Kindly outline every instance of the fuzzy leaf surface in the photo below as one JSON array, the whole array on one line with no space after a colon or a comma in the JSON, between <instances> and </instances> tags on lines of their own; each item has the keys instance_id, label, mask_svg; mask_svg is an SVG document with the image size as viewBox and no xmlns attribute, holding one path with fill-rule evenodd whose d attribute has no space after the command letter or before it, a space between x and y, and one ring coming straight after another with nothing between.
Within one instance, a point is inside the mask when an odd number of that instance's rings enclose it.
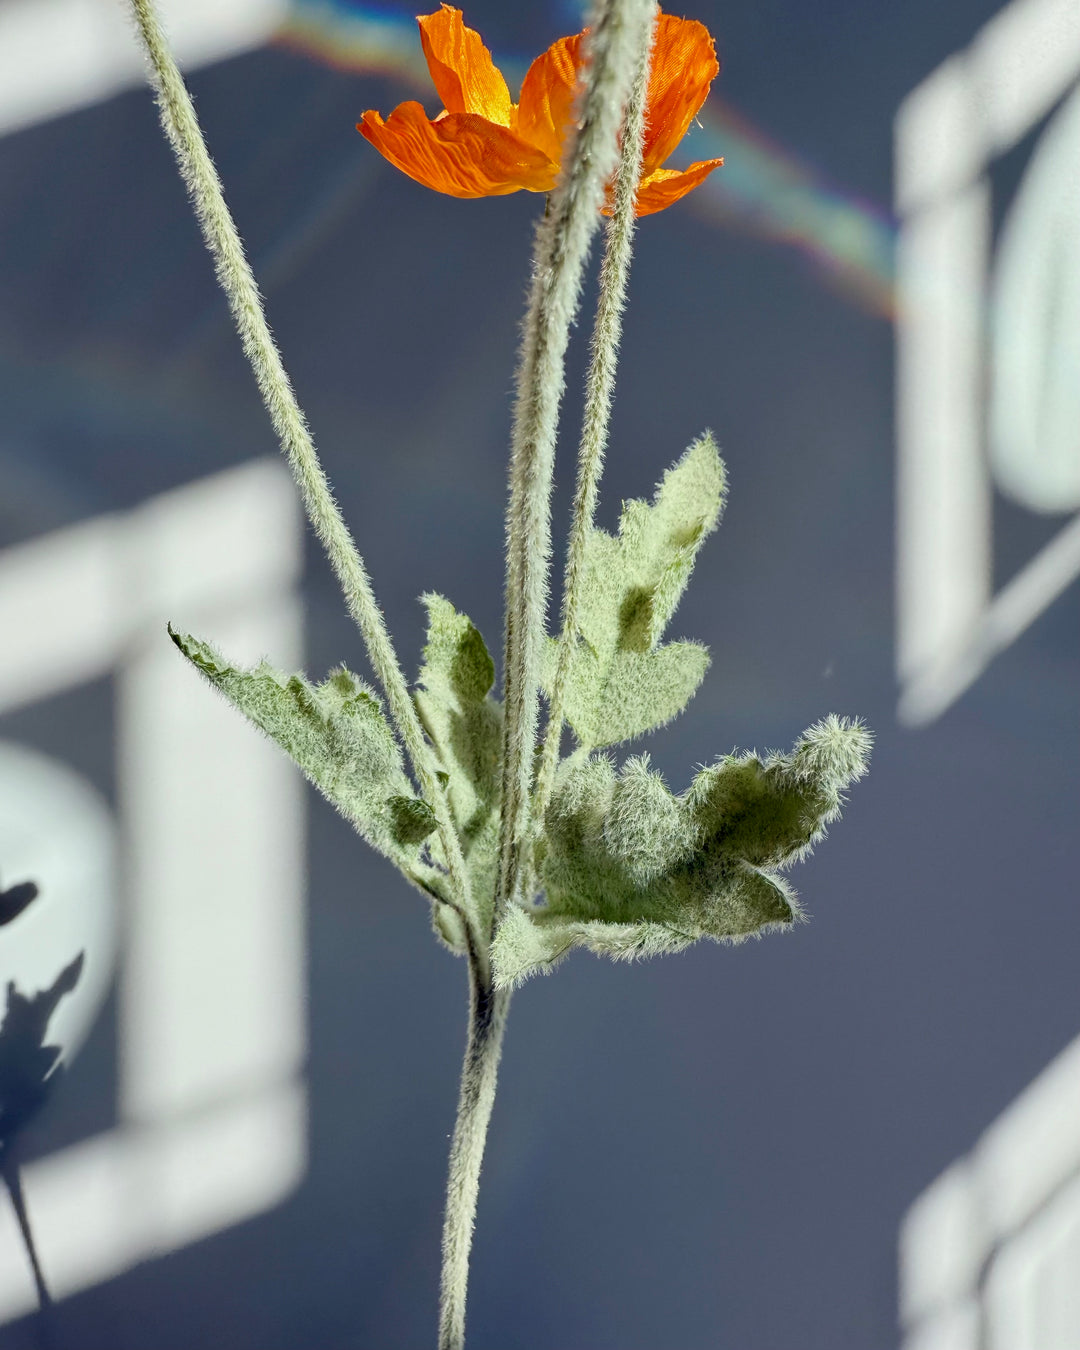
<instances>
[{"instance_id":1,"label":"fuzzy leaf surface","mask_svg":"<svg viewBox=\"0 0 1080 1350\"><path fill-rule=\"evenodd\" d=\"M437 828L437 819L434 812L427 802L420 798L401 796L390 796L386 803L390 813L392 834L395 842L401 846L417 844L432 834Z\"/></svg>"},{"instance_id":2,"label":"fuzzy leaf surface","mask_svg":"<svg viewBox=\"0 0 1080 1350\"><path fill-rule=\"evenodd\" d=\"M429 616L423 664L414 698L420 719L436 753L440 773L444 775L452 821L460 839L477 904L485 914L493 903L501 784L502 705L490 695L495 679L495 665L477 628L446 599L434 593L422 597ZM438 856L438 843L432 843L433 852Z\"/></svg>"},{"instance_id":3,"label":"fuzzy leaf surface","mask_svg":"<svg viewBox=\"0 0 1080 1350\"><path fill-rule=\"evenodd\" d=\"M651 504L637 498L624 503L617 537L594 527L588 537L581 585L577 635L571 657L566 696L566 717L582 745L590 749L615 744L666 723L683 709L702 680L710 658L701 644L682 642L660 646L660 640L684 591L700 546L719 521L727 488L724 467L710 434L695 442L665 475ZM548 640L542 679L550 692L557 659L557 642Z\"/></svg>"},{"instance_id":4,"label":"fuzzy leaf surface","mask_svg":"<svg viewBox=\"0 0 1080 1350\"><path fill-rule=\"evenodd\" d=\"M667 723L681 712L698 689L711 661L706 646L688 641L672 642L647 652L615 650L605 661L586 643L579 641L573 650L564 706L565 715L581 745L600 748L627 740ZM545 668L549 688L558 648L549 638Z\"/></svg>"},{"instance_id":5,"label":"fuzzy leaf surface","mask_svg":"<svg viewBox=\"0 0 1080 1350\"><path fill-rule=\"evenodd\" d=\"M727 756L699 773L685 794L675 797L644 756L630 759L618 773L609 757L578 752L563 764L546 818L538 870L548 903L539 909L513 911L495 939L496 979L510 986L579 945L625 960L677 949L703 937L735 941L799 919L796 896L779 871L809 852L840 812L846 787L865 773L871 740L862 724L830 716L804 733L790 754Z\"/></svg>"},{"instance_id":6,"label":"fuzzy leaf surface","mask_svg":"<svg viewBox=\"0 0 1080 1350\"><path fill-rule=\"evenodd\" d=\"M401 752L375 693L350 671L339 667L322 684L313 684L300 675L284 675L264 663L249 671L234 666L208 644L170 629L170 634L180 651L240 712L278 744L371 845L397 863L413 879L437 887L438 872L421 863L418 847L420 827L430 833L430 807L416 798L404 768Z\"/></svg>"}]
</instances>

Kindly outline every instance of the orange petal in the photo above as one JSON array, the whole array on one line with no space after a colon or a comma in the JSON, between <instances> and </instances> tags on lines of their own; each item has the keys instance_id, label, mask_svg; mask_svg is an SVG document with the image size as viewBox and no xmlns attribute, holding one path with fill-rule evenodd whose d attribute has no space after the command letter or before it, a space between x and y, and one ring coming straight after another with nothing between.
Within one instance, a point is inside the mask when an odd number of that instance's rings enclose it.
<instances>
[{"instance_id":1,"label":"orange petal","mask_svg":"<svg viewBox=\"0 0 1080 1350\"><path fill-rule=\"evenodd\" d=\"M507 194L523 188L535 191L549 191L554 185L559 165L504 127L471 113L448 113L431 122L420 103L408 102L399 105L385 122L378 112L366 111L356 129L394 165L422 185L456 197L467 198Z\"/></svg>"},{"instance_id":2,"label":"orange petal","mask_svg":"<svg viewBox=\"0 0 1080 1350\"><path fill-rule=\"evenodd\" d=\"M542 150L557 163L561 160L562 144L571 121L581 62L583 33L560 39L533 61L522 84L515 127L522 138Z\"/></svg>"},{"instance_id":3,"label":"orange petal","mask_svg":"<svg viewBox=\"0 0 1080 1350\"><path fill-rule=\"evenodd\" d=\"M423 49L435 88L449 113L475 113L506 128L510 126L513 107L506 83L478 33L464 25L461 11L445 3L437 13L417 17Z\"/></svg>"},{"instance_id":4,"label":"orange petal","mask_svg":"<svg viewBox=\"0 0 1080 1350\"><path fill-rule=\"evenodd\" d=\"M636 215L640 217L666 209L701 184L712 171L723 163L722 158L694 163L684 171L660 169L643 179L638 189Z\"/></svg>"},{"instance_id":5,"label":"orange petal","mask_svg":"<svg viewBox=\"0 0 1080 1350\"><path fill-rule=\"evenodd\" d=\"M719 69L712 37L701 23L660 13L657 22L649 86L643 160L643 174L646 178L661 166L683 138L691 121L705 101L709 88Z\"/></svg>"}]
</instances>

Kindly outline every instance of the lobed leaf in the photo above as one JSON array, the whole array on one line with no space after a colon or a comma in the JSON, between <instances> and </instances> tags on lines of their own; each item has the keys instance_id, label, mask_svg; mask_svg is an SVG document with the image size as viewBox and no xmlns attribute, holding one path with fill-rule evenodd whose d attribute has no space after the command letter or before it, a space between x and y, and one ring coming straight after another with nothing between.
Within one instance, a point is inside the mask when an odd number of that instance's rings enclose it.
<instances>
[{"instance_id":1,"label":"lobed leaf","mask_svg":"<svg viewBox=\"0 0 1080 1350\"><path fill-rule=\"evenodd\" d=\"M726 757L697 776L687 796L686 807L710 849L739 857L758 867L784 867L810 851L826 831L826 826L840 814L845 787L865 774L872 738L861 722L830 716L804 733L789 756L773 752L762 759L755 754Z\"/></svg>"},{"instance_id":2,"label":"lobed leaf","mask_svg":"<svg viewBox=\"0 0 1080 1350\"><path fill-rule=\"evenodd\" d=\"M437 892L441 874L422 863L417 846L435 824L429 805L416 799L403 765L401 751L374 692L346 668L336 669L322 684L312 684L300 675L286 676L264 663L249 671L232 665L209 645L169 627L170 636L183 654L234 706L281 747L331 803L343 813L371 845L397 863L415 882Z\"/></svg>"},{"instance_id":3,"label":"lobed leaf","mask_svg":"<svg viewBox=\"0 0 1080 1350\"><path fill-rule=\"evenodd\" d=\"M708 665L708 652L701 644L682 642L659 646L660 639L681 598L700 547L718 523L726 490L724 466L708 433L693 444L660 483L652 504L637 499L624 503L617 537L595 527L588 535L581 585L578 631L571 657L566 700L566 717L582 745L590 749L614 744L655 728L679 714L697 689ZM557 659L557 642L549 639L541 678L550 692Z\"/></svg>"},{"instance_id":4,"label":"lobed leaf","mask_svg":"<svg viewBox=\"0 0 1080 1350\"><path fill-rule=\"evenodd\" d=\"M778 870L806 854L841 810L844 788L864 774L872 738L860 722L830 717L806 731L790 754L729 756L699 773L685 794L675 797L644 756L629 759L618 774L609 757L579 752L562 766L545 822L544 837L536 858L547 902L543 908L511 911L496 937L496 980L508 986L551 964L576 945L624 959L678 949L702 937L735 941L799 919L796 896Z\"/></svg>"}]
</instances>

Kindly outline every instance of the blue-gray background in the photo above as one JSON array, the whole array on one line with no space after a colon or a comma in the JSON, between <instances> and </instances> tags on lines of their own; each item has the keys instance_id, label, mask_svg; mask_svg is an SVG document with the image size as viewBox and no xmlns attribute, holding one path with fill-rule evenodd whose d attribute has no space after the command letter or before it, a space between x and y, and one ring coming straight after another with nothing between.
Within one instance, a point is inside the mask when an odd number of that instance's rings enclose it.
<instances>
[{"instance_id":1,"label":"blue-gray background","mask_svg":"<svg viewBox=\"0 0 1080 1350\"><path fill-rule=\"evenodd\" d=\"M580 954L515 999L481 1200L470 1309L470 1350L865 1350L895 1344L895 1233L903 1209L1077 1031L1078 594L1075 585L929 730L897 727L893 670L893 337L891 325L793 249L678 206L641 223L601 521L613 525L622 496L642 495L701 428L713 427L731 468L731 500L721 532L708 543L673 628L710 644L714 667L687 713L645 745L677 790L699 762L735 746L782 746L827 711L865 716L878 736L872 772L820 853L793 877L814 920L788 936L621 969ZM440 588L500 645L502 519L512 364L538 199L527 194L467 203L429 193L385 166L352 128L365 107L388 108L414 91L270 47L193 76L205 128L267 294L271 320L407 666L415 669L423 636L419 592ZM281 1208L70 1300L58 1319L61 1349L399 1350L433 1344L443 1179L463 1028L464 970L432 942L422 905L319 799L310 799L310 1174ZM0 543L17 542L274 450L274 445L145 93L137 92L0 140ZM870 203L891 199L891 116L902 97L997 9L988 1L698 3L725 59L718 92L765 133ZM110 791L109 691L101 685L0 722L0 731L67 757ZM37 1148L99 1128L112 1112L112 1047L105 1019L37 1128ZM313 546L305 584L309 670L364 661L326 568ZM535 51L575 25L569 9L475 1L465 14L496 52ZM1006 577L1061 523L998 505L997 566ZM0 1332L4 1350L35 1344L27 1321ZM580 332L569 387L580 388Z\"/></svg>"}]
</instances>

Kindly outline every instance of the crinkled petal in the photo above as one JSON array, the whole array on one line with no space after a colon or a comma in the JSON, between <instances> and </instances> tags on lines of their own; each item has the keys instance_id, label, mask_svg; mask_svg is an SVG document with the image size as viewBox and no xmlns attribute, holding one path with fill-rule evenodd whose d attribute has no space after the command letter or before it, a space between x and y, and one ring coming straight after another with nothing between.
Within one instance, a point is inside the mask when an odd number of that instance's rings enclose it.
<instances>
[{"instance_id":1,"label":"crinkled petal","mask_svg":"<svg viewBox=\"0 0 1080 1350\"><path fill-rule=\"evenodd\" d=\"M418 17L422 45L433 82L448 113L475 113L503 127L510 127L513 107L506 83L478 33L464 25L461 11L445 3L439 12Z\"/></svg>"},{"instance_id":2,"label":"crinkled petal","mask_svg":"<svg viewBox=\"0 0 1080 1350\"><path fill-rule=\"evenodd\" d=\"M547 192L554 184L559 166L505 127L470 113L449 113L431 122L420 103L408 102L399 105L384 122L378 111L366 111L356 128L386 159L415 180L435 190L461 198L502 195L522 189Z\"/></svg>"},{"instance_id":3,"label":"crinkled petal","mask_svg":"<svg viewBox=\"0 0 1080 1350\"><path fill-rule=\"evenodd\" d=\"M542 150L557 163L561 161L562 145L571 122L582 56L583 33L560 39L533 61L522 84L515 127L522 138Z\"/></svg>"},{"instance_id":4,"label":"crinkled petal","mask_svg":"<svg viewBox=\"0 0 1080 1350\"><path fill-rule=\"evenodd\" d=\"M643 158L643 176L647 178L661 166L678 145L704 102L712 82L719 71L714 42L707 29L699 22L661 13L657 21L649 86Z\"/></svg>"},{"instance_id":5,"label":"crinkled petal","mask_svg":"<svg viewBox=\"0 0 1080 1350\"><path fill-rule=\"evenodd\" d=\"M661 169L655 171L641 182L637 196L636 215L640 217L660 211L675 203L701 184L713 170L723 164L722 158L694 163L688 169L681 171ZM605 209L605 214L610 214L610 210Z\"/></svg>"}]
</instances>

